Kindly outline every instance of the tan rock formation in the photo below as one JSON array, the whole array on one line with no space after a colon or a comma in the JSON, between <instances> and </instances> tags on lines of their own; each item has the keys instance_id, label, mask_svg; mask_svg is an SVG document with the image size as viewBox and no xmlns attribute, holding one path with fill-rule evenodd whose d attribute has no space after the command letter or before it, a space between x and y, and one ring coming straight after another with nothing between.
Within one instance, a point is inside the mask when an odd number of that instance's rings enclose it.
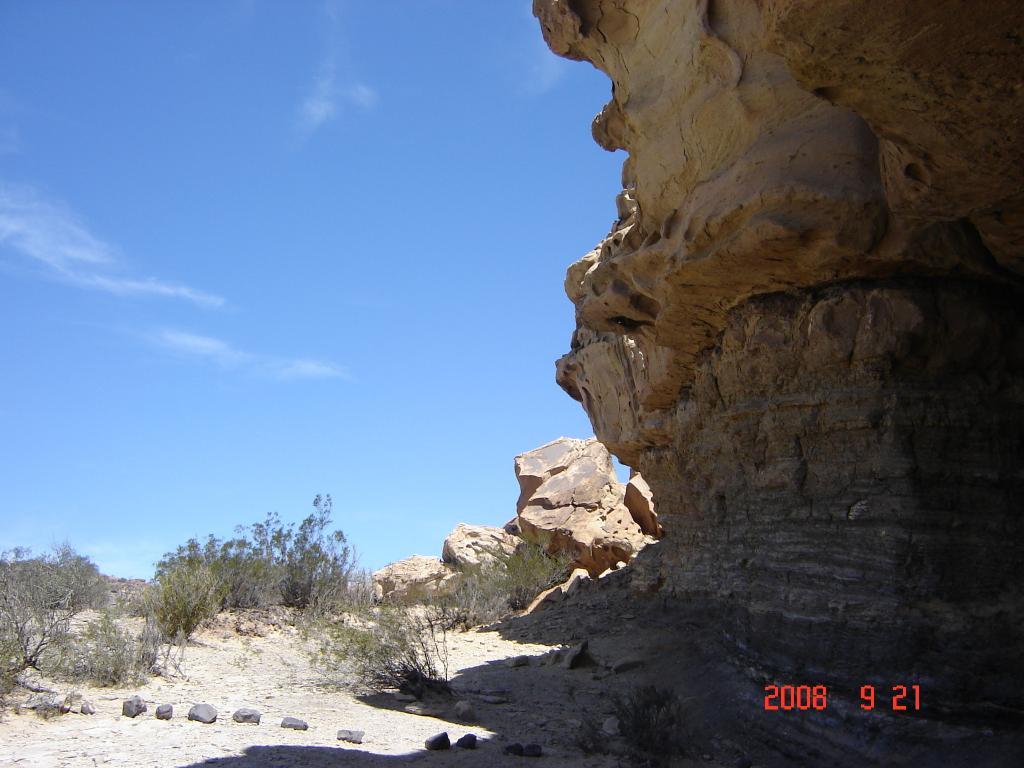
<instances>
[{"instance_id":1,"label":"tan rock formation","mask_svg":"<svg viewBox=\"0 0 1024 768\"><path fill-rule=\"evenodd\" d=\"M631 475L624 492L624 503L634 521L643 533L654 538L660 538L663 533L662 527L658 520L654 507L653 495L648 484L638 472L632 470Z\"/></svg>"},{"instance_id":2,"label":"tan rock formation","mask_svg":"<svg viewBox=\"0 0 1024 768\"><path fill-rule=\"evenodd\" d=\"M375 595L378 600L384 600L413 602L441 595L454 588L458 584L459 573L452 566L442 562L434 556L414 555L402 560L392 563L373 573L372 578L374 583Z\"/></svg>"},{"instance_id":3,"label":"tan rock formation","mask_svg":"<svg viewBox=\"0 0 1024 768\"><path fill-rule=\"evenodd\" d=\"M625 487L617 481L610 455L605 447L595 439L583 440L562 438L516 457L515 468L521 491L517 507L519 527L523 538L543 546L549 553L568 552L576 566L587 569L594 576L620 561L629 561L648 541L624 503Z\"/></svg>"},{"instance_id":4,"label":"tan rock formation","mask_svg":"<svg viewBox=\"0 0 1024 768\"><path fill-rule=\"evenodd\" d=\"M558 54L591 62L613 80L612 99L593 123L594 138L604 149L626 149L617 219L608 237L567 271L566 288L578 320L569 353L557 363L557 381L585 407L600 441L651 484L668 536L652 555L643 580L706 612L737 665L777 681L813 671L815 681L845 690L862 680L929 679L932 714L916 718L916 738L945 733L946 715L961 723L993 723L986 713L1024 710L1024 671L1021 589L1024 440L1024 279L1024 3L1004 0L981 4L934 0L882 3L852 0L534 0L547 44ZM806 717L786 733L848 765L863 759L862 720L844 746ZM892 740L913 729L899 722L884 732Z\"/></svg>"},{"instance_id":5,"label":"tan rock formation","mask_svg":"<svg viewBox=\"0 0 1024 768\"><path fill-rule=\"evenodd\" d=\"M460 523L444 541L441 560L460 569L475 568L495 563L503 557L512 555L521 541L518 537L507 533L504 529L495 527Z\"/></svg>"}]
</instances>

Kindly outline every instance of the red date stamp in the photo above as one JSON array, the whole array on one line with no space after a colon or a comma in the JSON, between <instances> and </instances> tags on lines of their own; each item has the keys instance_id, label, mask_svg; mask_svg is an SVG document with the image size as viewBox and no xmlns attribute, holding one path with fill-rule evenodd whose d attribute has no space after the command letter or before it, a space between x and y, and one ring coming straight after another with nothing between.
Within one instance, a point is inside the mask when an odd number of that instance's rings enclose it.
<instances>
[{"instance_id":1,"label":"red date stamp","mask_svg":"<svg viewBox=\"0 0 1024 768\"><path fill-rule=\"evenodd\" d=\"M823 685L812 686L806 685L780 685L772 684L765 686L764 709L768 711L787 711L826 710L828 705L828 688ZM876 689L873 685L860 686L860 709L870 712L877 707L883 708L887 707L893 711L920 711L921 707L920 685L909 685L892 685L888 691Z\"/></svg>"}]
</instances>

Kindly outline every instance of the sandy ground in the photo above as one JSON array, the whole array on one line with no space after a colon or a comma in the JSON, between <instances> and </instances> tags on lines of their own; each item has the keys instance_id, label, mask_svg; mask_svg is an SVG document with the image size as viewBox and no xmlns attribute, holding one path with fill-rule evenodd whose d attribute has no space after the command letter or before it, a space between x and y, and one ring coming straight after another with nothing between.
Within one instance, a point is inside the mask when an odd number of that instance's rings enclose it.
<instances>
[{"instance_id":1,"label":"sandy ground","mask_svg":"<svg viewBox=\"0 0 1024 768\"><path fill-rule=\"evenodd\" d=\"M539 658L553 647L508 639L491 630L449 634L454 699L435 697L424 703L405 704L388 695L361 698L344 689L326 687L309 664L300 634L292 627L269 631L265 637L242 637L222 628L200 632L186 654L183 677L154 677L146 684L132 688L76 688L97 707L94 716L72 713L46 720L32 713L8 713L0 723L0 765L24 768L113 765L144 767L219 766L223 768L284 768L288 766L388 766L427 761L441 765L534 765L538 760L502 755L502 746L513 741L542 744L545 764L598 767L619 765L621 760L607 756L584 756L573 743L583 717L575 698L580 681L596 682L590 672L536 664L513 668L504 660L521 654ZM485 740L476 751L425 752L424 739L445 730L453 741L467 732ZM201 701L215 706L219 719L210 726L186 720L190 706ZM134 719L121 716L121 701L136 693L148 704L148 711ZM263 714L260 725L234 724L230 714L240 707L254 707ZM366 731L364 743L358 746L336 740L340 728ZM454 713L454 702L467 700L475 711L474 722L460 723ZM282 729L279 724L284 716L298 717L310 725L306 732ZM175 707L172 721L155 720L156 705L168 703Z\"/></svg>"}]
</instances>

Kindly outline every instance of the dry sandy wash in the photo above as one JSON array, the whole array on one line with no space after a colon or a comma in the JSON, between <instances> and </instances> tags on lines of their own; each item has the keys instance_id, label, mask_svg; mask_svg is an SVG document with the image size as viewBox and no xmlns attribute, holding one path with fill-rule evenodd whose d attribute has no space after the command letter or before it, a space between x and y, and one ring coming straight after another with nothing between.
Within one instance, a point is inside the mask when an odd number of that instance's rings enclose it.
<instances>
[{"instance_id":1,"label":"dry sandy wash","mask_svg":"<svg viewBox=\"0 0 1024 768\"><path fill-rule=\"evenodd\" d=\"M33 768L63 766L130 765L134 768L201 766L272 768L299 766L394 766L424 762L440 765L553 765L609 767L629 764L616 756L585 756L574 744L582 719L590 713L603 718L602 690L608 681L594 670L569 670L536 663L514 668L505 660L518 655L542 656L553 647L509 638L509 632L477 631L449 634L454 697L407 705L391 696L359 697L344 689L325 687L310 665L298 630L287 626L260 637L239 637L222 617L217 628L199 632L187 651L183 677L155 677L137 688L77 688L97 709L96 715L68 714L45 721L31 713L8 712L0 723L0 765ZM483 741L475 751L426 752L423 740L445 730L453 742L465 733L474 733ZM503 745L514 741L541 744L545 755L539 759L503 755ZM189 708L200 701L212 704L220 715L213 725L187 721ZM133 720L121 715L122 700L137 693L147 702L148 711ZM233 711L250 706L262 712L261 725L246 725L231 721ZM335 739L341 728L365 731L365 743L356 746ZM458 700L468 701L475 711L475 723L460 722L453 711ZM286 715L308 721L309 731L283 730L279 724ZM156 720L156 706L167 703L175 707L172 721ZM53 685L63 694L68 687Z\"/></svg>"}]
</instances>

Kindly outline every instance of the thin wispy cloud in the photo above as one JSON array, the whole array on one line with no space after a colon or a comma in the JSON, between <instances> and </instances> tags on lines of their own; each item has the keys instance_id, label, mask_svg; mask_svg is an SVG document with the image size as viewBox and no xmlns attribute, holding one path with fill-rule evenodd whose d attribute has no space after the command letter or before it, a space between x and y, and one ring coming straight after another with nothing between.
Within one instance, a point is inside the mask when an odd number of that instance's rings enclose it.
<instances>
[{"instance_id":1,"label":"thin wispy cloud","mask_svg":"<svg viewBox=\"0 0 1024 768\"><path fill-rule=\"evenodd\" d=\"M31 188L0 183L0 245L44 267L52 275L66 282L82 288L101 291L116 296L150 296L184 300L201 306L222 307L225 303L223 297L188 286L154 277L128 277L117 274L121 266L116 249L93 234L74 212L58 203L44 198Z\"/></svg>"},{"instance_id":2,"label":"thin wispy cloud","mask_svg":"<svg viewBox=\"0 0 1024 768\"><path fill-rule=\"evenodd\" d=\"M317 73L299 106L296 123L300 139L306 139L323 126L335 120L344 112L346 107L353 107L364 112L372 110L379 103L379 95L374 88L353 76L351 66L339 67L342 49L337 8L328 3L324 8L328 36Z\"/></svg>"},{"instance_id":3,"label":"thin wispy cloud","mask_svg":"<svg viewBox=\"0 0 1024 768\"><path fill-rule=\"evenodd\" d=\"M163 329L154 335L152 340L157 346L183 356L206 361L225 369L241 370L281 380L320 379L347 379L351 376L345 368L326 361L301 358L285 358L251 353L238 349L221 339L172 329Z\"/></svg>"},{"instance_id":4,"label":"thin wispy cloud","mask_svg":"<svg viewBox=\"0 0 1024 768\"><path fill-rule=\"evenodd\" d=\"M532 36L528 54L527 76L521 84L521 92L528 96L539 96L547 93L554 89L565 77L572 63L554 54L547 46L539 34Z\"/></svg>"}]
</instances>

